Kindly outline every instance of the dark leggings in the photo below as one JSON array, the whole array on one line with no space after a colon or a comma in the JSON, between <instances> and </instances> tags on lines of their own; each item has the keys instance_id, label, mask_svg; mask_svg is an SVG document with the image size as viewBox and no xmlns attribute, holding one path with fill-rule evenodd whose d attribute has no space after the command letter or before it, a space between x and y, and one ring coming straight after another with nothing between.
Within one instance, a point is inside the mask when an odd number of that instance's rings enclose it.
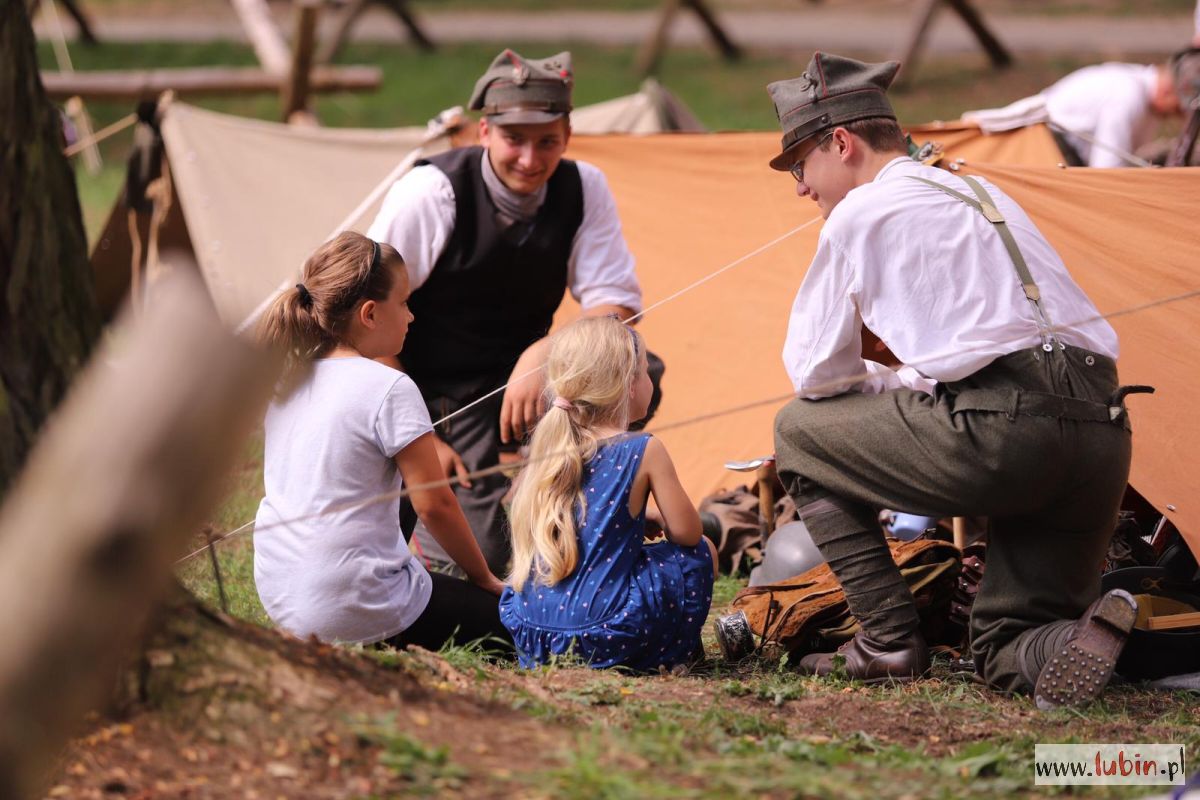
<instances>
[{"instance_id":1,"label":"dark leggings","mask_svg":"<svg viewBox=\"0 0 1200 800\"><path fill-rule=\"evenodd\" d=\"M508 652L512 650L511 635L499 620L498 597L467 581L431 571L432 591L428 605L414 623L400 633L386 640L385 644L398 648L413 644L436 652L449 642L459 646L484 638L483 647L489 651Z\"/></svg>"}]
</instances>

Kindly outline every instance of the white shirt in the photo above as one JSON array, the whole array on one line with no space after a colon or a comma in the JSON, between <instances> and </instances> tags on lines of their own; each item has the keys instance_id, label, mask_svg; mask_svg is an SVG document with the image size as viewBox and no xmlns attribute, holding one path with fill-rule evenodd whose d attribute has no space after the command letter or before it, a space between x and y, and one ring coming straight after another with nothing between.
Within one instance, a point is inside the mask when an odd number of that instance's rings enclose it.
<instances>
[{"instance_id":1,"label":"white shirt","mask_svg":"<svg viewBox=\"0 0 1200 800\"><path fill-rule=\"evenodd\" d=\"M576 160L582 184L583 218L574 239L568 265L568 287L573 297L586 309L602 305L619 305L637 312L642 310L641 290L634 267L634 260L624 239L615 203L603 173L596 166ZM454 229L456 216L455 196L449 178L434 165L422 165L411 170L393 185L386 195L379 213L367 232L368 237L393 245L405 261L413 292L425 282L443 252Z\"/></svg>"},{"instance_id":2,"label":"white shirt","mask_svg":"<svg viewBox=\"0 0 1200 800\"><path fill-rule=\"evenodd\" d=\"M1042 343L1033 313L1000 236L980 212L941 191L906 176L922 176L974 197L966 183L947 171L922 165L904 156L886 164L873 181L853 189L832 211L821 232L817 252L795 299L783 353L784 364L797 394L812 400L851 391L874 393L904 387L930 391L934 383L959 380L973 374L999 356ZM1098 311L1072 279L1058 255L1016 203L988 181L980 180L1006 219L1042 295L1042 304L1052 325L1067 327L1056 335L1061 341L1116 359L1118 337L1104 320L1073 324L1096 316ZM905 367L896 371L861 358L861 325L865 325L885 342Z\"/></svg>"},{"instance_id":3,"label":"white shirt","mask_svg":"<svg viewBox=\"0 0 1200 800\"><path fill-rule=\"evenodd\" d=\"M1157 81L1157 66L1120 63L1106 63L1081 69L1066 76L1042 92L1050 121L1069 131L1076 131L1089 135L1098 142L1132 154L1153 139L1158 125L1150 107ZM1067 132L1066 137L1089 167L1117 167L1130 166L1128 162L1109 150Z\"/></svg>"},{"instance_id":4,"label":"white shirt","mask_svg":"<svg viewBox=\"0 0 1200 800\"><path fill-rule=\"evenodd\" d=\"M433 585L424 567L412 557L399 526L399 497L351 508L365 499L398 491L403 483L393 456L433 427L418 388L405 374L363 357L315 360L311 374L291 395L270 405L265 420L264 478L266 494L258 510L254 538L256 587L268 615L279 627L301 638L312 635L329 642L375 642L392 636L411 625L427 606Z\"/></svg>"}]
</instances>

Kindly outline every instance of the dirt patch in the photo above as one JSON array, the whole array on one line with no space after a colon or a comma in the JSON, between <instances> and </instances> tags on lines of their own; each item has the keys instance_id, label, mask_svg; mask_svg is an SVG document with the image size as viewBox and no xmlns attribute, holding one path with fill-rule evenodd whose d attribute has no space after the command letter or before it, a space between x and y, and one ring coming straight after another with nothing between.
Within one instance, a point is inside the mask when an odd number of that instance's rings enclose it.
<instances>
[{"instance_id":1,"label":"dirt patch","mask_svg":"<svg viewBox=\"0 0 1200 800\"><path fill-rule=\"evenodd\" d=\"M90 719L91 730L68 745L47 796L77 798L347 798L429 791L450 797L464 793L469 778L472 796L501 797L516 754L549 747L561 734L552 721L539 720L485 697L489 682L466 677L432 653L394 654L393 664L337 648L290 639L256 627L220 618L191 603L178 606L128 676L118 708Z\"/></svg>"},{"instance_id":2,"label":"dirt patch","mask_svg":"<svg viewBox=\"0 0 1200 800\"><path fill-rule=\"evenodd\" d=\"M1085 713L1040 714L1026 698L1000 697L940 667L936 678L896 689L804 678L763 662L731 666L712 658L686 676L637 676L565 664L528 672L485 662L475 654L356 651L303 642L214 614L188 599L177 604L128 676L114 710L91 719L86 733L67 746L48 796L76 798L363 798L397 796L554 797L569 789L579 796L921 796L924 791L952 796L964 791L1034 796L1027 774L1033 743L1059 741L1182 741L1195 750L1200 708L1194 697L1117 688Z\"/></svg>"}]
</instances>

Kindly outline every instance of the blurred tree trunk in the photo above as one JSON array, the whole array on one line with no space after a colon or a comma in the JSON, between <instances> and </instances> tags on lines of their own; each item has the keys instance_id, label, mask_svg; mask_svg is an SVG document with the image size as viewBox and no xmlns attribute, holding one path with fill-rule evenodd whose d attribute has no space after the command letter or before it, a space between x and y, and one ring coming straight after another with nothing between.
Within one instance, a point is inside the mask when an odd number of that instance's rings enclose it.
<instances>
[{"instance_id":1,"label":"blurred tree trunk","mask_svg":"<svg viewBox=\"0 0 1200 800\"><path fill-rule=\"evenodd\" d=\"M33 32L24 1L0 0L0 496L5 492L22 465L41 426L63 396L74 374L82 366L100 329L82 217L73 172L64 154L61 115L46 97L39 75Z\"/></svg>"}]
</instances>

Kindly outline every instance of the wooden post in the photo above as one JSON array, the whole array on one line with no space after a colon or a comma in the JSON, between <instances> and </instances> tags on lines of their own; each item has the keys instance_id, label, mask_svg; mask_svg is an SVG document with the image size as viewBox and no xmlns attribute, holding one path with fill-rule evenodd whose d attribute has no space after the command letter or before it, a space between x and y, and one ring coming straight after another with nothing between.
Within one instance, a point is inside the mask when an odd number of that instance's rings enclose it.
<instances>
[{"instance_id":1,"label":"wooden post","mask_svg":"<svg viewBox=\"0 0 1200 800\"><path fill-rule=\"evenodd\" d=\"M960 551L964 549L966 545L967 533L966 518L957 516L952 518L953 536L953 543Z\"/></svg>"},{"instance_id":2,"label":"wooden post","mask_svg":"<svg viewBox=\"0 0 1200 800\"><path fill-rule=\"evenodd\" d=\"M987 54L994 68L1001 69L1011 65L1013 60L1011 55L999 40L986 25L981 15L970 4L969 0L944 0L965 22Z\"/></svg>"},{"instance_id":3,"label":"wooden post","mask_svg":"<svg viewBox=\"0 0 1200 800\"><path fill-rule=\"evenodd\" d=\"M18 800L42 796L50 764L85 713L105 700L127 650L136 640L153 606L166 596L172 567L220 494L225 471L237 456L244 437L260 419L277 373L278 361L238 340L220 325L197 279L182 275L160 283L146 314L110 340L115 347L92 361L47 427L0 512L0 704L0 797Z\"/></svg>"},{"instance_id":4,"label":"wooden post","mask_svg":"<svg viewBox=\"0 0 1200 800\"><path fill-rule=\"evenodd\" d=\"M340 14L333 33L325 42L320 49L317 56L317 62L323 64L332 62L343 45L352 27L371 4L377 2L384 5L397 16L408 31L413 40L422 51L432 52L436 49L436 45L423 30L407 6L405 0L351 0Z\"/></svg>"},{"instance_id":5,"label":"wooden post","mask_svg":"<svg viewBox=\"0 0 1200 800\"><path fill-rule=\"evenodd\" d=\"M310 74L312 70L319 6L312 0L300 0L297 6L295 33L289 75L282 92L282 116L284 121L293 121L293 115L306 115L303 121L315 124L315 120L308 108L308 102L310 91Z\"/></svg>"},{"instance_id":6,"label":"wooden post","mask_svg":"<svg viewBox=\"0 0 1200 800\"><path fill-rule=\"evenodd\" d=\"M901 64L900 73L897 80L897 84L902 85L914 72L918 56L923 46L929 30L941 6L941 0L923 0L923 4L917 12L913 26L910 31L907 42L901 51L897 59Z\"/></svg>"},{"instance_id":7,"label":"wooden post","mask_svg":"<svg viewBox=\"0 0 1200 800\"><path fill-rule=\"evenodd\" d=\"M741 50L729 37L717 20L715 16L701 0L685 0L686 5L692 9L697 15L726 60L738 60L741 56Z\"/></svg>"},{"instance_id":8,"label":"wooden post","mask_svg":"<svg viewBox=\"0 0 1200 800\"><path fill-rule=\"evenodd\" d=\"M774 459L757 468L756 474L759 503L760 532L763 546L765 547L767 540L773 532L775 525L775 518L774 507L775 503L774 492L774 486L778 479Z\"/></svg>"},{"instance_id":9,"label":"wooden post","mask_svg":"<svg viewBox=\"0 0 1200 800\"><path fill-rule=\"evenodd\" d=\"M740 48L731 40L712 13L704 4L704 0L663 0L658 21L654 31L641 45L636 60L637 70L644 77L655 72L667 46L670 29L679 10L685 6L695 12L726 60L735 60L741 56Z\"/></svg>"},{"instance_id":10,"label":"wooden post","mask_svg":"<svg viewBox=\"0 0 1200 800\"><path fill-rule=\"evenodd\" d=\"M282 34L272 18L266 0L230 0L251 43L259 62L266 71L282 78L287 75L291 61L287 44Z\"/></svg>"},{"instance_id":11,"label":"wooden post","mask_svg":"<svg viewBox=\"0 0 1200 800\"><path fill-rule=\"evenodd\" d=\"M406 0L376 0L387 7L400 19L419 48L424 51L431 52L436 49L434 42L425 34L408 8Z\"/></svg>"},{"instance_id":12,"label":"wooden post","mask_svg":"<svg viewBox=\"0 0 1200 800\"><path fill-rule=\"evenodd\" d=\"M969 0L922 0L922 4L914 16L914 23L906 43L898 56L902 72L897 84L902 86L914 73L916 64L928 33L940 7L944 3L957 13L973 33L988 56L993 66L998 69L1012 65L1012 56L984 22L982 17L970 4Z\"/></svg>"},{"instance_id":13,"label":"wooden post","mask_svg":"<svg viewBox=\"0 0 1200 800\"><path fill-rule=\"evenodd\" d=\"M59 0L73 19L79 30L80 37L85 44L94 45L99 42L91 27L89 19L83 11L77 0ZM28 11L31 19L35 16L37 7L41 0L28 0Z\"/></svg>"},{"instance_id":14,"label":"wooden post","mask_svg":"<svg viewBox=\"0 0 1200 800\"><path fill-rule=\"evenodd\" d=\"M682 5L682 0L664 0L660 8L658 21L654 31L642 44L637 55L636 62L638 73L644 76L652 74L656 71L667 43L671 26L677 13Z\"/></svg>"}]
</instances>

